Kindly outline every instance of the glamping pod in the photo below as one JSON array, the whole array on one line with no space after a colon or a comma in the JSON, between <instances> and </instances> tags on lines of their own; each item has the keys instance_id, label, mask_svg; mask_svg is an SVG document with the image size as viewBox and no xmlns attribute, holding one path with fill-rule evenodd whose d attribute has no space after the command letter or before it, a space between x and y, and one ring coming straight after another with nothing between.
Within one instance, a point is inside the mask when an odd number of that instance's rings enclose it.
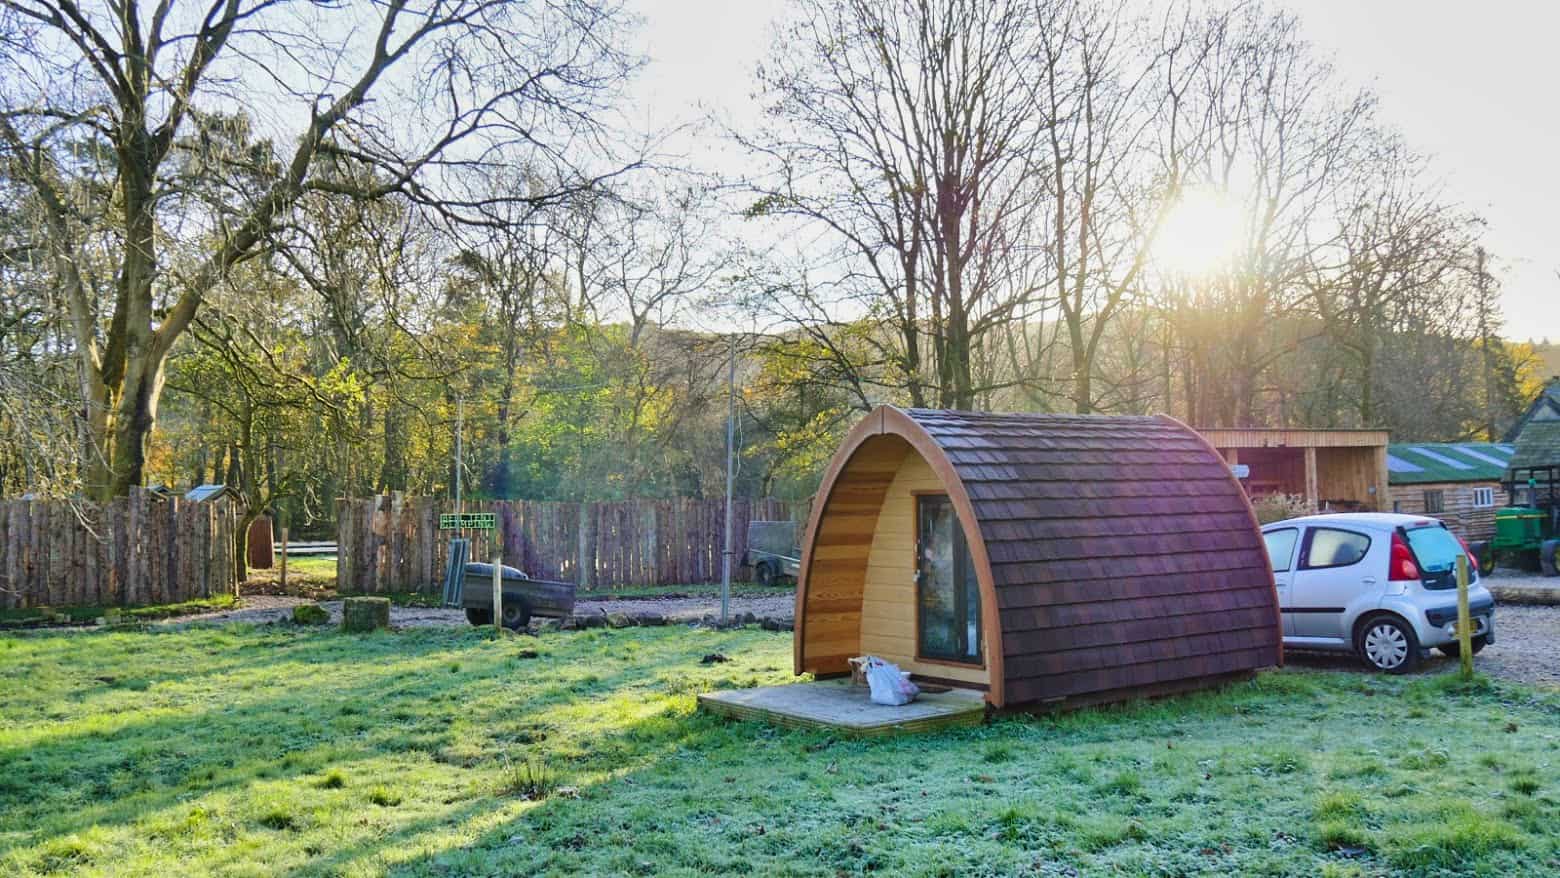
<instances>
[{"instance_id":1,"label":"glamping pod","mask_svg":"<svg viewBox=\"0 0 1560 878\"><path fill-rule=\"evenodd\" d=\"M931 682L983 690L993 706L1098 702L1205 686L1281 662L1281 625L1273 576L1250 503L1225 462L1197 433L1172 418L975 413L886 407L876 408L849 433L825 474L807 527L796 599L795 671L823 676L847 673L851 656L876 654Z\"/></svg>"}]
</instances>

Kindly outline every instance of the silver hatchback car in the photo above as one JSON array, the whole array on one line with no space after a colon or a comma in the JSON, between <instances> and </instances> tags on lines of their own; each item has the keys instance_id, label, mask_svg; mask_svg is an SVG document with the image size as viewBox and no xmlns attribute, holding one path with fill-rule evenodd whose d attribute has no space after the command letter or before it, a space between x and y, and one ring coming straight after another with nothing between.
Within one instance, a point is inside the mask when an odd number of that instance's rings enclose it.
<instances>
[{"instance_id":1,"label":"silver hatchback car","mask_svg":"<svg viewBox=\"0 0 1560 878\"><path fill-rule=\"evenodd\" d=\"M1456 559L1460 554L1470 557L1470 610L1474 625L1472 644L1474 653L1495 640L1493 597L1478 579L1476 561L1462 542L1439 521L1421 516L1379 513L1308 515L1269 524L1262 529L1274 573L1282 616L1284 643L1287 648L1354 652L1373 667L1391 673L1406 673L1416 666L1427 649L1434 647L1449 655L1457 655Z\"/></svg>"}]
</instances>

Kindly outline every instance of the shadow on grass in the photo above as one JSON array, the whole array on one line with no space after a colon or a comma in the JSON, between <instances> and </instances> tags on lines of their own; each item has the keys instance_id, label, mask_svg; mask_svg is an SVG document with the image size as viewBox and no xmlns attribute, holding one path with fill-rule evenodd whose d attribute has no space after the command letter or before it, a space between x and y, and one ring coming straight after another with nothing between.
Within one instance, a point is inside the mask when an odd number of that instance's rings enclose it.
<instances>
[{"instance_id":1,"label":"shadow on grass","mask_svg":"<svg viewBox=\"0 0 1560 878\"><path fill-rule=\"evenodd\" d=\"M551 713L586 714L593 703L633 704L634 693L682 677L677 669L696 662L708 639L661 640L653 653L596 633L493 641L483 631L425 631L355 637L323 632L231 628L159 633L36 636L18 640L0 654L14 668L54 663L58 669L32 697L0 704L0 765L0 864L48 871L40 851L52 841L84 833L145 835L148 824L167 823L210 806L253 832L318 821L283 812L251 813L291 788L310 791L295 812L317 807L361 808L375 815L374 841L321 846L306 859L341 862L438 827L462 823L487 807L496 758L517 748L554 747L568 758L586 747L589 723L576 732L548 719ZM401 820L395 808L364 806L365 783L415 786L417 770L439 776L441 802L415 802L423 815ZM332 770L343 773L354 802L336 801L346 794L313 785ZM239 846L233 855L240 860L254 856ZM81 859L50 859L80 868Z\"/></svg>"}]
</instances>

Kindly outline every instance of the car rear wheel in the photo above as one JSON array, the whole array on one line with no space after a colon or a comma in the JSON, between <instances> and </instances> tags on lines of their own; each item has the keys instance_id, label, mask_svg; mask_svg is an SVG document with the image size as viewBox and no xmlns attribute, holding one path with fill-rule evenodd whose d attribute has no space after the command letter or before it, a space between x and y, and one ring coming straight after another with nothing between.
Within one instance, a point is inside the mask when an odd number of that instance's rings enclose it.
<instances>
[{"instance_id":1,"label":"car rear wheel","mask_svg":"<svg viewBox=\"0 0 1560 878\"><path fill-rule=\"evenodd\" d=\"M1437 648L1446 656L1452 658L1457 658L1460 653L1460 644L1457 642L1448 643ZM1471 639L1471 652L1475 655L1482 651L1487 644L1487 636L1481 635Z\"/></svg>"},{"instance_id":2,"label":"car rear wheel","mask_svg":"<svg viewBox=\"0 0 1560 878\"><path fill-rule=\"evenodd\" d=\"M1356 641L1357 651L1368 664L1379 670L1395 674L1407 673L1416 667L1420 658L1420 646L1412 627L1397 617L1384 615L1370 618L1360 628Z\"/></svg>"},{"instance_id":3,"label":"car rear wheel","mask_svg":"<svg viewBox=\"0 0 1560 878\"><path fill-rule=\"evenodd\" d=\"M491 625L493 620L491 609L487 608L466 608L465 612L468 622L474 626L482 626Z\"/></svg>"}]
</instances>

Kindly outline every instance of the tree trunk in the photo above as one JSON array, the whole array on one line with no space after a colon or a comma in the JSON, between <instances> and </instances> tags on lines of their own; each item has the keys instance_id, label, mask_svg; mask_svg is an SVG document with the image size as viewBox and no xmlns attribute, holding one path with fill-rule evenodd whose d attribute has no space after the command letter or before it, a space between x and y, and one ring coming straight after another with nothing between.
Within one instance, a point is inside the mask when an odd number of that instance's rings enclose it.
<instances>
[{"instance_id":1,"label":"tree trunk","mask_svg":"<svg viewBox=\"0 0 1560 878\"><path fill-rule=\"evenodd\" d=\"M1089 414L1093 413L1092 400L1092 369L1086 343L1083 336L1081 316L1070 312L1067 316L1070 350L1073 369L1073 385L1074 413L1079 414Z\"/></svg>"}]
</instances>

